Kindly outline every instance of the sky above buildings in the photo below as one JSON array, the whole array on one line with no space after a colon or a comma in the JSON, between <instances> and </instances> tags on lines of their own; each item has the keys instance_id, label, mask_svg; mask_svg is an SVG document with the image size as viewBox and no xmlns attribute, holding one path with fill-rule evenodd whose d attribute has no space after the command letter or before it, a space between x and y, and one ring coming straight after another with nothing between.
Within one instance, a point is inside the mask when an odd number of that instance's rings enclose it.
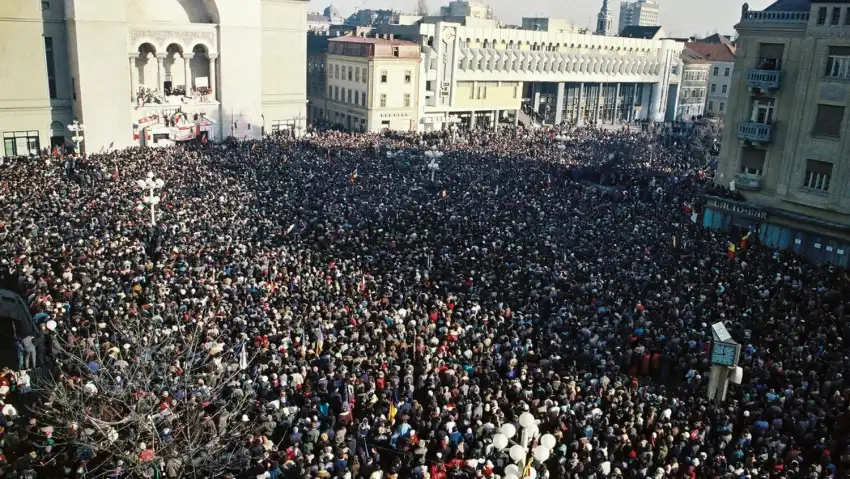
<instances>
[{"instance_id":1,"label":"sky above buildings","mask_svg":"<svg viewBox=\"0 0 850 479\"><path fill-rule=\"evenodd\" d=\"M689 36L695 34L700 36L717 32L734 35L733 27L740 18L741 7L745 0L658 0L661 12L661 23L667 33L672 36ZM579 26L593 26L603 0L489 0L497 18L509 24L519 24L522 17L549 17L568 18ZM415 10L417 0L333 0L333 5L338 8L343 16L349 16L356 8L390 8L404 12L411 12ZM774 2L773 0L749 0L750 10L759 10ZM310 0L311 11L320 12L329 4L328 0ZM439 6L447 4L449 0L427 0L431 12L438 12ZM615 21L619 10L619 0L609 0L609 4L615 13Z\"/></svg>"}]
</instances>

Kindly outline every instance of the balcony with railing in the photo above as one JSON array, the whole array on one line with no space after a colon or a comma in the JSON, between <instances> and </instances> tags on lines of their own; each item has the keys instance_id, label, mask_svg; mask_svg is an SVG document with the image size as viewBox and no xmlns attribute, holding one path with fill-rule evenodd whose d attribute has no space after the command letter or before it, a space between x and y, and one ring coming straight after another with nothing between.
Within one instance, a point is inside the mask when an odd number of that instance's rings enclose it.
<instances>
[{"instance_id":1,"label":"balcony with railing","mask_svg":"<svg viewBox=\"0 0 850 479\"><path fill-rule=\"evenodd\" d=\"M767 143L771 142L773 125L747 120L740 123L738 130L738 137L743 140L758 143Z\"/></svg>"},{"instance_id":2,"label":"balcony with railing","mask_svg":"<svg viewBox=\"0 0 850 479\"><path fill-rule=\"evenodd\" d=\"M777 90L780 85L780 70L774 70L757 68L750 71L747 78L747 84L749 87L767 90Z\"/></svg>"},{"instance_id":3,"label":"balcony with railing","mask_svg":"<svg viewBox=\"0 0 850 479\"><path fill-rule=\"evenodd\" d=\"M805 27L809 19L809 15L808 4L805 11L776 11L772 10L754 11L750 11L748 4L745 3L742 8L741 21L740 23L744 25L753 24L779 24L784 26L797 25L801 27Z\"/></svg>"},{"instance_id":4,"label":"balcony with railing","mask_svg":"<svg viewBox=\"0 0 850 479\"><path fill-rule=\"evenodd\" d=\"M735 173L735 183L738 188L747 190L751 190L756 191L762 189L762 176L745 172Z\"/></svg>"}]
</instances>

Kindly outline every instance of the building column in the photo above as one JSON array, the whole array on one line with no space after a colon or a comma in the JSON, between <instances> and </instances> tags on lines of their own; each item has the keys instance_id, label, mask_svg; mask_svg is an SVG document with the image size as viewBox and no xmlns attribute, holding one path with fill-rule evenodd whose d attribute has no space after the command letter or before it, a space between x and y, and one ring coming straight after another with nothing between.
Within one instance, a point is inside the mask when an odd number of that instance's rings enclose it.
<instances>
[{"instance_id":1,"label":"building column","mask_svg":"<svg viewBox=\"0 0 850 479\"><path fill-rule=\"evenodd\" d=\"M638 84L636 82L633 86L632 93L633 93L632 98L632 103L631 110L629 114L630 121L635 120L635 108L637 104L637 98L638 100L637 92L637 88Z\"/></svg>"},{"instance_id":2,"label":"building column","mask_svg":"<svg viewBox=\"0 0 850 479\"><path fill-rule=\"evenodd\" d=\"M599 87L598 97L596 107L596 120L600 121L600 123L604 123L604 118L600 118L600 116L605 116L602 112L603 101L603 97L604 83L600 82Z\"/></svg>"},{"instance_id":3,"label":"building column","mask_svg":"<svg viewBox=\"0 0 850 479\"><path fill-rule=\"evenodd\" d=\"M473 111L470 114L469 130L473 130L475 129L476 119L475 115L476 113L477 112Z\"/></svg>"},{"instance_id":4,"label":"building column","mask_svg":"<svg viewBox=\"0 0 850 479\"><path fill-rule=\"evenodd\" d=\"M653 121L658 121L659 114L662 110L661 109L661 102L663 95L662 88L663 90L663 83L660 82L652 84L651 94L650 101L650 119Z\"/></svg>"},{"instance_id":5,"label":"building column","mask_svg":"<svg viewBox=\"0 0 850 479\"><path fill-rule=\"evenodd\" d=\"M157 91L162 95L164 95L164 81L163 83L164 75L164 60L167 54L161 53L156 53L157 65Z\"/></svg>"},{"instance_id":6,"label":"building column","mask_svg":"<svg viewBox=\"0 0 850 479\"><path fill-rule=\"evenodd\" d=\"M500 110L494 110L493 113L493 129L497 131L499 124Z\"/></svg>"},{"instance_id":7,"label":"building column","mask_svg":"<svg viewBox=\"0 0 850 479\"><path fill-rule=\"evenodd\" d=\"M520 109L516 109L515 112L514 126L518 126L519 122L519 115L521 110Z\"/></svg>"},{"instance_id":8,"label":"building column","mask_svg":"<svg viewBox=\"0 0 850 479\"><path fill-rule=\"evenodd\" d=\"M137 93L138 89L137 85L138 71L136 63L138 57L138 53L130 53L129 55L130 79L131 103L135 103L137 100Z\"/></svg>"},{"instance_id":9,"label":"building column","mask_svg":"<svg viewBox=\"0 0 850 479\"><path fill-rule=\"evenodd\" d=\"M212 99L216 101L219 97L215 82L217 70L216 69L217 60L218 54L209 54L207 55L209 62L209 87L213 93Z\"/></svg>"},{"instance_id":10,"label":"building column","mask_svg":"<svg viewBox=\"0 0 850 479\"><path fill-rule=\"evenodd\" d=\"M563 117L565 86L565 82L560 82L557 86L556 106L555 119L555 124L558 125L562 123Z\"/></svg>"},{"instance_id":11,"label":"building column","mask_svg":"<svg viewBox=\"0 0 850 479\"><path fill-rule=\"evenodd\" d=\"M619 120L620 98L620 83L616 83L615 105L613 118L612 120L612 124L616 124Z\"/></svg>"},{"instance_id":12,"label":"building column","mask_svg":"<svg viewBox=\"0 0 850 479\"><path fill-rule=\"evenodd\" d=\"M583 106L584 96L584 83L580 81L580 86L579 90L578 101L576 116L576 124L580 123L583 119L582 113L584 105Z\"/></svg>"},{"instance_id":13,"label":"building column","mask_svg":"<svg viewBox=\"0 0 850 479\"><path fill-rule=\"evenodd\" d=\"M538 90L538 85L535 81L533 84L533 111L536 115L539 111L541 94ZM534 115L532 115L532 120L534 120Z\"/></svg>"},{"instance_id":14,"label":"building column","mask_svg":"<svg viewBox=\"0 0 850 479\"><path fill-rule=\"evenodd\" d=\"M185 70L185 84L186 94L188 94L192 87L192 78L191 61L195 55L192 53L183 54Z\"/></svg>"}]
</instances>

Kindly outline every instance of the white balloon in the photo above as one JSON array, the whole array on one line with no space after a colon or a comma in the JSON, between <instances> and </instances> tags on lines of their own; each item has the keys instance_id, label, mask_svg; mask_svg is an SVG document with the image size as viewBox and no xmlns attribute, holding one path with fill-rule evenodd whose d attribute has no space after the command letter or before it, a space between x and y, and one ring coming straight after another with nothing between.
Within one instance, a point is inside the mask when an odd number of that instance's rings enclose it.
<instances>
[{"instance_id":1,"label":"white balloon","mask_svg":"<svg viewBox=\"0 0 850 479\"><path fill-rule=\"evenodd\" d=\"M498 450L503 450L508 444L508 439L505 435L501 433L496 433L493 438L493 443L494 447Z\"/></svg>"},{"instance_id":2,"label":"white balloon","mask_svg":"<svg viewBox=\"0 0 850 479\"><path fill-rule=\"evenodd\" d=\"M536 424L534 416L528 412L524 412L519 416L519 421L520 425L524 428L528 428Z\"/></svg>"},{"instance_id":3,"label":"white balloon","mask_svg":"<svg viewBox=\"0 0 850 479\"><path fill-rule=\"evenodd\" d=\"M510 456L513 460L517 462L521 462L525 461L526 457L526 451L521 445L515 445L510 448L509 452Z\"/></svg>"},{"instance_id":4,"label":"white balloon","mask_svg":"<svg viewBox=\"0 0 850 479\"><path fill-rule=\"evenodd\" d=\"M541 463L547 461L550 455L550 450L544 446L541 445L536 447L533 451L533 455L535 459Z\"/></svg>"},{"instance_id":5,"label":"white balloon","mask_svg":"<svg viewBox=\"0 0 850 479\"><path fill-rule=\"evenodd\" d=\"M527 437L532 438L536 437L539 432L539 428L536 424L532 424L532 425L524 429L527 433Z\"/></svg>"},{"instance_id":6,"label":"white balloon","mask_svg":"<svg viewBox=\"0 0 850 479\"><path fill-rule=\"evenodd\" d=\"M552 449L556 446L557 442L556 438L551 434L544 434L540 439L540 443L544 446L551 450Z\"/></svg>"},{"instance_id":7,"label":"white balloon","mask_svg":"<svg viewBox=\"0 0 850 479\"><path fill-rule=\"evenodd\" d=\"M515 436L516 432L516 428L513 424L507 423L503 425L502 425L500 429L500 432L509 439L513 438Z\"/></svg>"},{"instance_id":8,"label":"white balloon","mask_svg":"<svg viewBox=\"0 0 850 479\"><path fill-rule=\"evenodd\" d=\"M508 476L512 475L515 476L519 476L520 473L519 468L516 464L509 464L509 465L505 467L505 475Z\"/></svg>"}]
</instances>

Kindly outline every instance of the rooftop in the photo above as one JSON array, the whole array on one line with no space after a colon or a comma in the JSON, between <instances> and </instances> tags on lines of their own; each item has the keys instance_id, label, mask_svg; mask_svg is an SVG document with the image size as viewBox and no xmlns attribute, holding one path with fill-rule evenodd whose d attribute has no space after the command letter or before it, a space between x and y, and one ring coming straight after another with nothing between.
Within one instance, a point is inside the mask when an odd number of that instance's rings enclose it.
<instances>
[{"instance_id":1,"label":"rooftop","mask_svg":"<svg viewBox=\"0 0 850 479\"><path fill-rule=\"evenodd\" d=\"M707 60L719 62L735 62L735 49L728 44L716 43L689 42L685 44L686 48L692 51L701 57Z\"/></svg>"},{"instance_id":2,"label":"rooftop","mask_svg":"<svg viewBox=\"0 0 850 479\"><path fill-rule=\"evenodd\" d=\"M404 45L418 45L417 43L410 41L398 39L392 39L376 37L366 37L350 35L335 37L328 40L329 42L352 43L362 44L385 45L399 46Z\"/></svg>"},{"instance_id":3,"label":"rooftop","mask_svg":"<svg viewBox=\"0 0 850 479\"><path fill-rule=\"evenodd\" d=\"M625 27L620 35L620 36L625 38L654 39L657 34L661 30L661 26L643 26L631 25Z\"/></svg>"}]
</instances>

